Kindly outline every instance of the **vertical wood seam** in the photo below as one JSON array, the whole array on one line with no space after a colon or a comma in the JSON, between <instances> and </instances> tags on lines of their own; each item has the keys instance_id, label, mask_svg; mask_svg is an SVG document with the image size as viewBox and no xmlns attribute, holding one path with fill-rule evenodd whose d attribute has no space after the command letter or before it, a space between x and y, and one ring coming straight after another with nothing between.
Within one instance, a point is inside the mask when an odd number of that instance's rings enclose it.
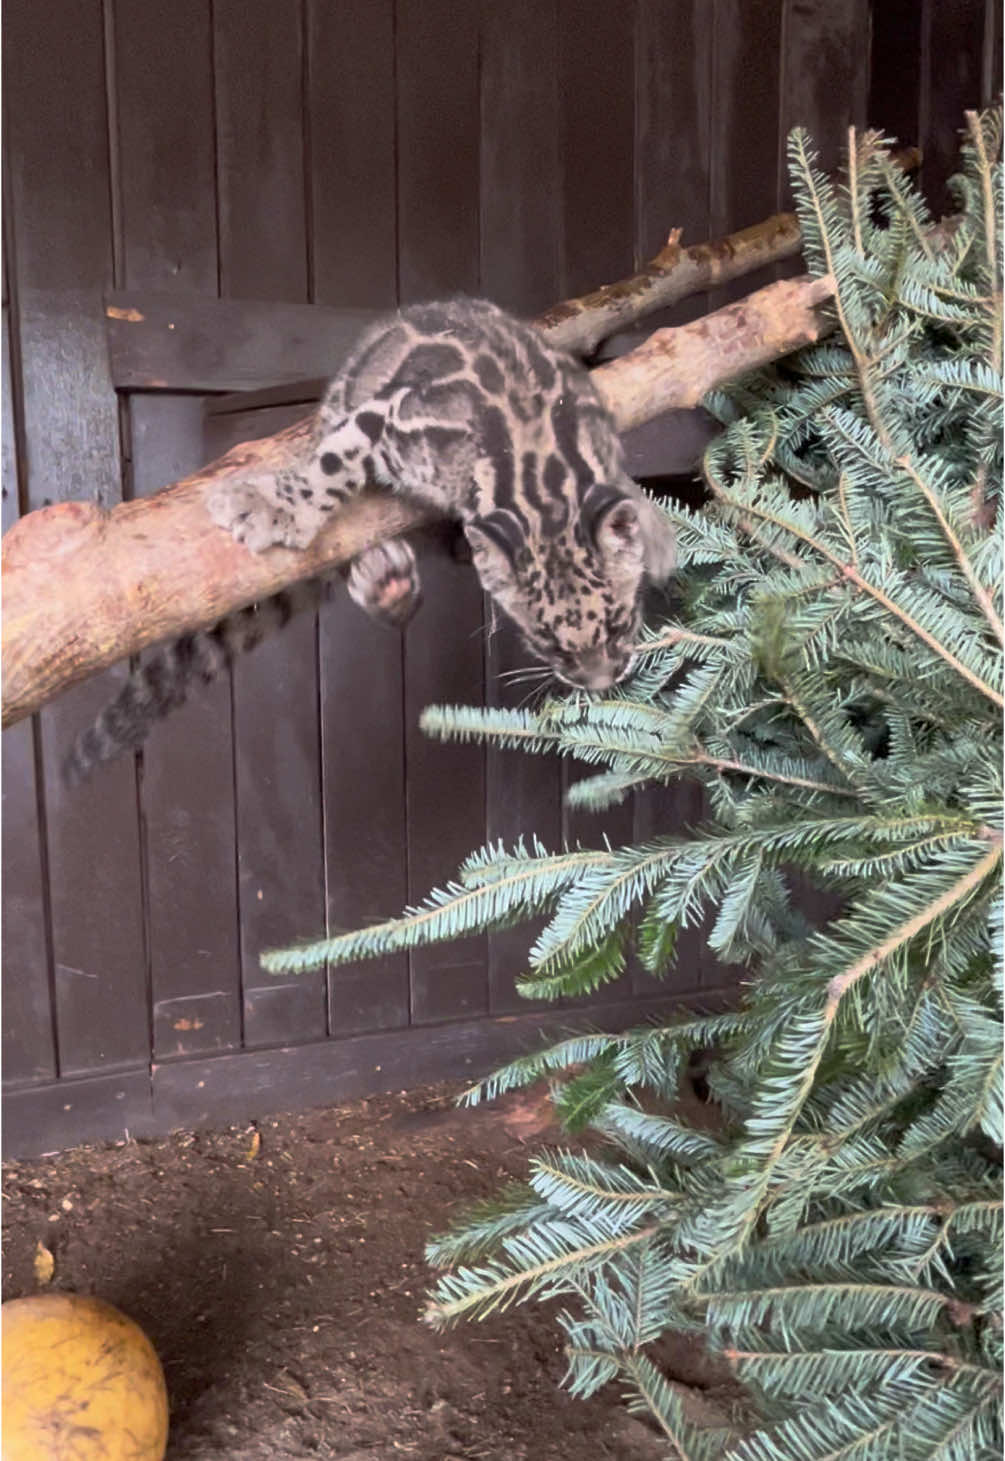
<instances>
[{"instance_id":1,"label":"vertical wood seam","mask_svg":"<svg viewBox=\"0 0 1005 1461\"><path fill-rule=\"evenodd\" d=\"M932 0L922 0L920 31L920 72L916 120L918 144L923 148L928 144L931 112L931 46Z\"/></svg>"},{"instance_id":2,"label":"vertical wood seam","mask_svg":"<svg viewBox=\"0 0 1005 1461\"><path fill-rule=\"evenodd\" d=\"M115 28L115 0L102 0L104 85L107 134L109 200L113 282L117 290L125 286L125 251L117 77L117 54ZM133 754L133 784L136 810L139 862L140 928L148 1038L148 1068L153 1058L154 1042L153 943L152 936L149 850L149 833L143 798L144 759L142 749ZM134 496L131 418L127 396L116 394L121 500L128 501ZM139 658L130 657L130 673L139 664Z\"/></svg>"},{"instance_id":3,"label":"vertical wood seam","mask_svg":"<svg viewBox=\"0 0 1005 1461\"><path fill-rule=\"evenodd\" d=\"M982 42L981 75L981 107L985 108L991 105L994 99L993 94L995 70L994 47L996 26L995 21L996 6L1000 6L1000 0L985 0L984 11L984 30Z\"/></svg>"},{"instance_id":4,"label":"vertical wood seam","mask_svg":"<svg viewBox=\"0 0 1005 1461\"><path fill-rule=\"evenodd\" d=\"M311 17L311 0L300 0L299 13L301 73L300 77L301 121L301 151L304 197L304 237L306 296L309 303L316 302L315 198L313 113L311 104L313 55ZM320 813L318 827L320 837L321 889L325 937L331 937L329 849L335 847L330 832L326 797L325 756L326 738L323 732L323 712L321 611L314 610L313 652L315 675L315 716L317 727L318 782L320 796ZM332 972L326 963L322 972L323 1021L327 1039L333 1037L335 1013L332 992Z\"/></svg>"},{"instance_id":5,"label":"vertical wood seam","mask_svg":"<svg viewBox=\"0 0 1005 1461\"><path fill-rule=\"evenodd\" d=\"M776 211L781 208L785 190L787 153L787 136L785 132L786 109L785 104L789 75L789 60L788 43L792 0L783 0L780 12L780 23L777 41L779 53L778 89L777 98L777 150L775 199Z\"/></svg>"},{"instance_id":6,"label":"vertical wood seam","mask_svg":"<svg viewBox=\"0 0 1005 1461\"><path fill-rule=\"evenodd\" d=\"M301 104L302 158L304 197L305 259L307 298L308 303L316 303L316 255L314 245L315 210L314 201L314 155L311 99L312 75L311 17L310 0L300 0L301 74Z\"/></svg>"},{"instance_id":7,"label":"vertical wood seam","mask_svg":"<svg viewBox=\"0 0 1005 1461\"><path fill-rule=\"evenodd\" d=\"M216 275L216 294L219 299L223 293L223 257L220 176L219 86L217 63L217 21L215 0L209 0L208 30L210 93L210 118L212 133L211 143Z\"/></svg>"},{"instance_id":8,"label":"vertical wood seam","mask_svg":"<svg viewBox=\"0 0 1005 1461\"><path fill-rule=\"evenodd\" d=\"M8 355L9 381L14 440L15 483L19 517L29 510L27 479L29 462L24 414L20 321L11 171L5 154L2 172L4 255L3 263L8 317ZM56 1081L62 1077L55 972L55 947L51 893L43 750L40 717L37 713L31 717L32 760L34 773L35 812L38 841L40 888L42 904L42 924L53 1074ZM4 152L10 132L6 124L6 100L4 96Z\"/></svg>"}]
</instances>

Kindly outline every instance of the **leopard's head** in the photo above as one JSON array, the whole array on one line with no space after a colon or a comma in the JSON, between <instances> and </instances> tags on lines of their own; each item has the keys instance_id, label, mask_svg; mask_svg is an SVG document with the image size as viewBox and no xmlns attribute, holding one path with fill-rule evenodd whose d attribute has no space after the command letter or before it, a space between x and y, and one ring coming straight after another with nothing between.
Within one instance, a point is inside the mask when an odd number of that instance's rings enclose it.
<instances>
[{"instance_id":1,"label":"leopard's head","mask_svg":"<svg viewBox=\"0 0 1005 1461\"><path fill-rule=\"evenodd\" d=\"M465 524L477 572L484 588L518 628L528 648L565 683L576 688L602 691L622 680L632 669L642 623L642 595L646 578L666 577L673 561L657 563L653 535L663 534L663 559L669 527L653 505L614 486L594 484L585 492L578 512L567 514L564 522L544 522L531 531L512 510L501 509Z\"/></svg>"}]
</instances>

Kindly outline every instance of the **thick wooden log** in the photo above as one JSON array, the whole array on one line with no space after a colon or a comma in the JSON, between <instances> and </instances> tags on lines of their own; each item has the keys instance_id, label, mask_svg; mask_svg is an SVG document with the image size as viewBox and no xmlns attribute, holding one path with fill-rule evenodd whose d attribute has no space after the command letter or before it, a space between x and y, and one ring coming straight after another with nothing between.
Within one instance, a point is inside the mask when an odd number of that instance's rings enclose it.
<instances>
[{"instance_id":1,"label":"thick wooden log","mask_svg":"<svg viewBox=\"0 0 1005 1461\"><path fill-rule=\"evenodd\" d=\"M657 330L634 351L592 371L592 376L622 431L640 425L667 409L695 407L712 387L762 366L816 340L834 327L820 309L834 294L834 280L829 276L779 281L730 306L681 327Z\"/></svg>"},{"instance_id":2,"label":"thick wooden log","mask_svg":"<svg viewBox=\"0 0 1005 1461\"><path fill-rule=\"evenodd\" d=\"M413 502L386 494L365 495L338 514L307 551L276 549L254 555L209 519L204 502L208 491L227 476L260 473L284 462L306 434L306 421L274 437L238 446L214 464L155 495L104 509L92 503L64 502L28 513L3 539L3 725L15 722L73 683L149 645L213 623L240 606L266 598L288 584L344 562L384 538L408 531L431 518Z\"/></svg>"},{"instance_id":3,"label":"thick wooden log","mask_svg":"<svg viewBox=\"0 0 1005 1461\"><path fill-rule=\"evenodd\" d=\"M3 539L3 725L13 724L73 683L156 642L213 623L238 608L271 595L285 585L341 564L381 539L409 531L431 516L405 499L387 494L367 495L340 512L306 552L278 549L254 555L209 520L204 497L221 479L273 470L303 452L310 421L301 422L274 436L238 446L214 464L151 497L120 504L109 511L85 502L59 503L25 515ZM774 284L725 309L687 325L658 332L640 348L593 372L620 428L638 424L670 408L695 404L707 389L808 342L830 326L818 310L831 293L829 280L792 280Z\"/></svg>"}]
</instances>

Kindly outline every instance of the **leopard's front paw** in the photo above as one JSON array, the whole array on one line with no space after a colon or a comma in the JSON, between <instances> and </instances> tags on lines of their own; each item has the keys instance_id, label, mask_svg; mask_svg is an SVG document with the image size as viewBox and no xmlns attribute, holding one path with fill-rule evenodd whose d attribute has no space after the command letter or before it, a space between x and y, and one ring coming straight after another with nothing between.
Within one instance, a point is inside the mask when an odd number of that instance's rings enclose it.
<instances>
[{"instance_id":1,"label":"leopard's front paw","mask_svg":"<svg viewBox=\"0 0 1005 1461\"><path fill-rule=\"evenodd\" d=\"M214 490L207 498L207 509L215 522L229 531L252 552L260 552L272 546L282 546L301 549L308 545L316 533L315 525L296 518L290 508L272 499L252 483L238 481L225 484Z\"/></svg>"},{"instance_id":2,"label":"leopard's front paw","mask_svg":"<svg viewBox=\"0 0 1005 1461\"><path fill-rule=\"evenodd\" d=\"M403 627L421 604L421 588L415 556L410 546L402 539L388 539L353 559L347 573L347 585L350 596L372 617L396 627Z\"/></svg>"}]
</instances>

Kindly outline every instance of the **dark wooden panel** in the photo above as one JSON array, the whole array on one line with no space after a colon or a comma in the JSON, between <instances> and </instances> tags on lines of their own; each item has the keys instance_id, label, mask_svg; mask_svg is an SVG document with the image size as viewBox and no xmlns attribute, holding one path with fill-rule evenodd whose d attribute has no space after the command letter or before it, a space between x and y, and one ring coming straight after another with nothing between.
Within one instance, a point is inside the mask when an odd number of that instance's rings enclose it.
<instances>
[{"instance_id":1,"label":"dark wooden panel","mask_svg":"<svg viewBox=\"0 0 1005 1461\"><path fill-rule=\"evenodd\" d=\"M451 0L403 0L397 10L399 280L403 301L479 288L479 184L478 5L458 6ZM409 875L409 897L416 900L451 876L462 859L485 839L485 754L480 747L445 746L421 736L416 725L422 708L431 702L483 703L483 598L471 567L442 552L427 554L423 559L424 606L406 631L404 663ZM488 1009L486 939L477 937L411 955L412 1021L423 1022L473 1014Z\"/></svg>"},{"instance_id":2,"label":"dark wooden panel","mask_svg":"<svg viewBox=\"0 0 1005 1461\"><path fill-rule=\"evenodd\" d=\"M142 1071L64 1081L26 1089L5 1091L2 1104L2 1140L5 1157L12 1159L50 1154L76 1145L156 1135L157 1131L153 1118L150 1073Z\"/></svg>"},{"instance_id":3,"label":"dark wooden panel","mask_svg":"<svg viewBox=\"0 0 1005 1461\"><path fill-rule=\"evenodd\" d=\"M18 413L20 417L20 381L15 382L13 375L15 357L12 353L12 340L15 347L18 343L16 325L11 318L15 313L10 294L7 263L7 247L4 241L0 273L2 281L2 375L0 379L0 397L2 401L2 418L0 422L0 499L2 503L2 528L3 534L19 519L21 494L19 476L18 449L15 422L15 393L18 397Z\"/></svg>"},{"instance_id":4,"label":"dark wooden panel","mask_svg":"<svg viewBox=\"0 0 1005 1461\"><path fill-rule=\"evenodd\" d=\"M563 171L564 266L563 295L577 295L630 273L634 251L634 3L611 4L609 0L559 0L560 48L561 143Z\"/></svg>"},{"instance_id":5,"label":"dark wooden panel","mask_svg":"<svg viewBox=\"0 0 1005 1461\"><path fill-rule=\"evenodd\" d=\"M315 300L385 309L395 303L396 255L395 113L395 0L307 0L309 64L309 119L313 284Z\"/></svg>"},{"instance_id":6,"label":"dark wooden panel","mask_svg":"<svg viewBox=\"0 0 1005 1461\"><path fill-rule=\"evenodd\" d=\"M908 145L920 142L921 66L923 6L918 0L881 0L871 5L871 58L867 124Z\"/></svg>"},{"instance_id":7,"label":"dark wooden panel","mask_svg":"<svg viewBox=\"0 0 1005 1461\"><path fill-rule=\"evenodd\" d=\"M522 1052L539 1048L577 1029L601 1028L614 1031L667 1017L689 1005L704 1010L726 1008L737 999L736 987L730 985L684 995L658 988L653 997L576 1010L466 1021L412 1030L404 1029L266 1051L245 1051L205 1058L170 1062L146 1072L51 1083L5 1093L2 1109L4 1154L14 1159L51 1153L80 1143L160 1136L170 1131L323 1106L445 1079L473 1081Z\"/></svg>"},{"instance_id":8,"label":"dark wooden panel","mask_svg":"<svg viewBox=\"0 0 1005 1461\"><path fill-rule=\"evenodd\" d=\"M320 729L318 715L317 615L304 613L291 623L276 640L266 642L234 668L234 688L241 948L244 1000L244 1044L251 1046L324 1036L327 1030L327 1004L324 974L320 971L279 979L262 972L258 960L263 949L285 946L305 936L317 937L325 927L324 855L322 830Z\"/></svg>"},{"instance_id":9,"label":"dark wooden panel","mask_svg":"<svg viewBox=\"0 0 1005 1461\"><path fill-rule=\"evenodd\" d=\"M796 124L808 129L821 156L822 166L830 172L837 168L847 153L848 127L865 125L869 79L870 23L868 0L786 0L782 34L781 114L779 121L779 203L786 208L793 206L786 164L786 137Z\"/></svg>"},{"instance_id":10,"label":"dark wooden panel","mask_svg":"<svg viewBox=\"0 0 1005 1461\"><path fill-rule=\"evenodd\" d=\"M204 457L206 461L213 461L233 445L270 436L302 419L309 414L316 402L307 402L298 406L278 405L243 411L211 412L204 401ZM235 397L227 397L232 402Z\"/></svg>"},{"instance_id":11,"label":"dark wooden panel","mask_svg":"<svg viewBox=\"0 0 1005 1461\"><path fill-rule=\"evenodd\" d=\"M152 8L118 0L114 6L114 83L117 95L119 160L118 190L124 253L125 287L216 294L216 207L212 57L210 9L202 0L173 0L170 5Z\"/></svg>"},{"instance_id":12,"label":"dark wooden panel","mask_svg":"<svg viewBox=\"0 0 1005 1461\"><path fill-rule=\"evenodd\" d=\"M552 851L561 846L563 777L560 759L489 748L486 760L486 840L503 840L509 847L522 837L528 842L535 835ZM515 990L515 980L527 971L527 953L540 923L489 934L489 981L490 1007L493 1013L532 1008ZM490 705L519 706L541 681L522 683L519 677L506 679L532 659L509 625L501 625L488 642L486 700Z\"/></svg>"},{"instance_id":13,"label":"dark wooden panel","mask_svg":"<svg viewBox=\"0 0 1005 1461\"><path fill-rule=\"evenodd\" d=\"M457 292L475 292L479 281L479 176L478 5L458 6L454 0L397 0L396 25L398 149L398 270L402 303Z\"/></svg>"},{"instance_id":14,"label":"dark wooden panel","mask_svg":"<svg viewBox=\"0 0 1005 1461\"><path fill-rule=\"evenodd\" d=\"M389 308L397 301L394 10L391 0L353 0L336 6L319 3L310 5L310 80L314 297L320 301ZM320 614L320 705L323 745L323 802L328 923L334 930L397 914L407 900L402 635L374 623L340 591ZM397 955L331 971L329 978L329 1028L336 1035L406 1025L409 1018L408 958Z\"/></svg>"},{"instance_id":15,"label":"dark wooden panel","mask_svg":"<svg viewBox=\"0 0 1005 1461\"><path fill-rule=\"evenodd\" d=\"M421 566L425 597L422 608L406 632L404 655L407 786L408 897L415 902L453 876L462 859L485 842L485 751L480 747L446 745L423 736L417 728L422 708L431 703L484 704L483 637L483 597L470 564L456 559L451 552L451 525L444 524L442 532L426 534ZM416 950L411 956L411 1013L413 1022L426 1022L488 1010L487 945L483 935L454 941L442 947Z\"/></svg>"},{"instance_id":16,"label":"dark wooden panel","mask_svg":"<svg viewBox=\"0 0 1005 1461\"><path fill-rule=\"evenodd\" d=\"M121 390L248 391L313 376L330 378L363 328L374 318L374 310L325 308L303 304L213 298L205 294L172 294L132 290L109 293L106 303L108 349L115 386Z\"/></svg>"},{"instance_id":17,"label":"dark wooden panel","mask_svg":"<svg viewBox=\"0 0 1005 1461\"><path fill-rule=\"evenodd\" d=\"M141 802L145 823L148 879L148 930L153 1004L153 1047L156 1058L230 1047L241 1040L230 687L225 678L194 694L183 710L151 735L142 754ZM217 265L212 55L208 8L199 0L183 0L153 14L126 2L115 11L115 69L123 282L129 289L216 293ZM139 395L129 403L134 494L146 495L198 468L202 457L202 410L197 396Z\"/></svg>"},{"instance_id":18,"label":"dark wooden panel","mask_svg":"<svg viewBox=\"0 0 1005 1461\"><path fill-rule=\"evenodd\" d=\"M626 469L631 476L637 479L690 474L698 470L706 446L719 429L713 418L702 408L692 410L670 410L626 433L622 437Z\"/></svg>"},{"instance_id":19,"label":"dark wooden panel","mask_svg":"<svg viewBox=\"0 0 1005 1461\"><path fill-rule=\"evenodd\" d=\"M216 93L216 172L219 208L220 293L242 299L305 301L307 297L308 263L304 153L303 50L301 5L295 0L213 0L213 53Z\"/></svg>"},{"instance_id":20,"label":"dark wooden panel","mask_svg":"<svg viewBox=\"0 0 1005 1461\"><path fill-rule=\"evenodd\" d=\"M635 263L646 261L662 246L671 227L681 227L685 244L702 241L718 231L709 210L714 7L705 0L639 0L636 60ZM678 823L688 803L686 787L646 789L601 818L567 810L567 836L596 846L603 834L615 846L646 839L654 834L658 802L665 822ZM674 412L630 435L637 440L626 442L628 466L637 477L659 472L659 461L675 456L684 472L698 461L708 434L707 419L699 412ZM625 974L601 993L608 998L636 989L651 993L653 982L632 957ZM706 295L687 300L652 323L679 323L704 313L709 308ZM692 961L684 964L675 985L703 982ZM592 773L572 768L570 781Z\"/></svg>"},{"instance_id":21,"label":"dark wooden panel","mask_svg":"<svg viewBox=\"0 0 1005 1461\"><path fill-rule=\"evenodd\" d=\"M303 407L301 414L307 414L317 406L326 384L325 378L318 377L260 390L227 394L208 398L203 405L207 427L215 418L238 414L251 418L250 413L266 408L282 408L295 405Z\"/></svg>"},{"instance_id":22,"label":"dark wooden panel","mask_svg":"<svg viewBox=\"0 0 1005 1461\"><path fill-rule=\"evenodd\" d=\"M113 283L102 7L98 0L69 0L57 7L40 7L28 0L12 0L5 10L5 65L6 137L19 310L25 432L29 452L24 486L27 505L35 507L56 499L91 498L113 504L121 492L117 406L105 363L101 295ZM61 1069L66 1073L148 1060L148 1020L135 773L131 762L121 762L70 795L59 784L58 765L75 736L117 688L122 671L111 671L62 696L42 713L49 871Z\"/></svg>"},{"instance_id":23,"label":"dark wooden panel","mask_svg":"<svg viewBox=\"0 0 1005 1461\"><path fill-rule=\"evenodd\" d=\"M153 992L154 1050L158 1058L238 1045L240 1028L230 684L226 677L209 686L199 686L186 706L152 731L143 751L142 797L147 845L149 942ZM129 402L135 496L148 495L196 469L203 460L201 400L194 396L139 396Z\"/></svg>"},{"instance_id":24,"label":"dark wooden panel","mask_svg":"<svg viewBox=\"0 0 1005 1461\"><path fill-rule=\"evenodd\" d=\"M561 287L562 198L560 160L560 104L557 81L557 0L492 0L482 8L481 62L480 207L481 289L501 306L526 315L536 314L559 298Z\"/></svg>"},{"instance_id":25,"label":"dark wooden panel","mask_svg":"<svg viewBox=\"0 0 1005 1461\"><path fill-rule=\"evenodd\" d=\"M715 237L756 223L776 211L779 144L779 98L782 12L784 0L714 0L715 45L713 58L710 190L710 228ZM766 280L758 273L710 293L710 307L717 308L751 291Z\"/></svg>"},{"instance_id":26,"label":"dark wooden panel","mask_svg":"<svg viewBox=\"0 0 1005 1461\"><path fill-rule=\"evenodd\" d=\"M682 228L684 245L699 243L709 238L709 190L713 8L708 0L638 0L638 34L636 58L635 260L638 266L658 253L672 228ZM658 323L678 324L707 312L707 297L702 293L660 317Z\"/></svg>"},{"instance_id":27,"label":"dark wooden panel","mask_svg":"<svg viewBox=\"0 0 1005 1461\"><path fill-rule=\"evenodd\" d=\"M279 980L261 971L260 952L322 931L325 917L316 615L303 615L233 667L233 690L240 933L245 1046L323 1039L328 1024L324 971ZM307 260L301 17L299 6L266 0L227 0L214 6L214 55L218 80L218 162L221 282L226 291L299 301L307 298ZM287 409L289 421L305 413L295 407Z\"/></svg>"},{"instance_id":28,"label":"dark wooden panel","mask_svg":"<svg viewBox=\"0 0 1005 1461\"><path fill-rule=\"evenodd\" d=\"M1002 38L1005 25L1005 12L999 0L985 0L985 30L983 59L982 106L986 107L1001 101L1003 88L1003 65L1005 61L1005 43Z\"/></svg>"},{"instance_id":29,"label":"dark wooden panel","mask_svg":"<svg viewBox=\"0 0 1005 1461\"><path fill-rule=\"evenodd\" d=\"M361 926L397 914L407 902L404 739L402 713L402 640L399 632L373 622L341 591L321 611L322 656L321 713L324 741L324 811L328 920L332 930ZM409 1012L408 961L403 954L331 970L329 988L331 1032L341 1035L408 1024Z\"/></svg>"},{"instance_id":30,"label":"dark wooden panel","mask_svg":"<svg viewBox=\"0 0 1005 1461\"><path fill-rule=\"evenodd\" d=\"M922 187L936 215L952 207L952 198L944 184L958 170L960 131L965 127L964 110L981 106L985 15L984 0L924 0L925 29L923 33L922 65L925 81L922 146L923 150Z\"/></svg>"},{"instance_id":31,"label":"dark wooden panel","mask_svg":"<svg viewBox=\"0 0 1005 1461\"><path fill-rule=\"evenodd\" d=\"M531 315L561 296L562 193L559 149L560 107L557 84L557 5L536 0L496 0L483 7L481 51L481 286L485 294L519 313ZM559 761L489 748L486 754L486 838L511 843L535 833L548 847L558 847L561 835L561 769ZM526 926L489 935L489 992L492 1012L532 1008L514 990L514 979L526 970L526 955L535 930ZM486 698L492 705L520 705L532 687L509 678L532 659L510 626L502 622L488 640L486 652Z\"/></svg>"},{"instance_id":32,"label":"dark wooden panel","mask_svg":"<svg viewBox=\"0 0 1005 1461\"><path fill-rule=\"evenodd\" d=\"M55 1076L56 1070L53 1022L39 830L33 726L29 720L12 727L3 735L2 778L3 938L2 942L3 1076L5 1084Z\"/></svg>"},{"instance_id":33,"label":"dark wooden panel","mask_svg":"<svg viewBox=\"0 0 1005 1461\"><path fill-rule=\"evenodd\" d=\"M2 749L2 930L2 1071L5 1084L51 1078L56 1074L56 1063L41 842L36 781L34 720L12 726L4 733ZM11 327L5 258L3 270L2 365L2 525L4 533L19 517L19 488L14 403L16 383L12 375Z\"/></svg>"},{"instance_id":34,"label":"dark wooden panel","mask_svg":"<svg viewBox=\"0 0 1005 1461\"><path fill-rule=\"evenodd\" d=\"M600 1027L615 1030L641 1024L682 1005L680 995L671 1001L663 990L653 999L610 1004L599 1009L460 1021L436 1027L391 1031L281 1050L236 1053L209 1060L175 1062L153 1069L154 1119L158 1130L204 1125L346 1101L381 1091L413 1088L428 1082L447 1079L474 1081L507 1060L576 1029ZM701 1008L722 1007L724 994L707 991L701 995Z\"/></svg>"}]
</instances>

